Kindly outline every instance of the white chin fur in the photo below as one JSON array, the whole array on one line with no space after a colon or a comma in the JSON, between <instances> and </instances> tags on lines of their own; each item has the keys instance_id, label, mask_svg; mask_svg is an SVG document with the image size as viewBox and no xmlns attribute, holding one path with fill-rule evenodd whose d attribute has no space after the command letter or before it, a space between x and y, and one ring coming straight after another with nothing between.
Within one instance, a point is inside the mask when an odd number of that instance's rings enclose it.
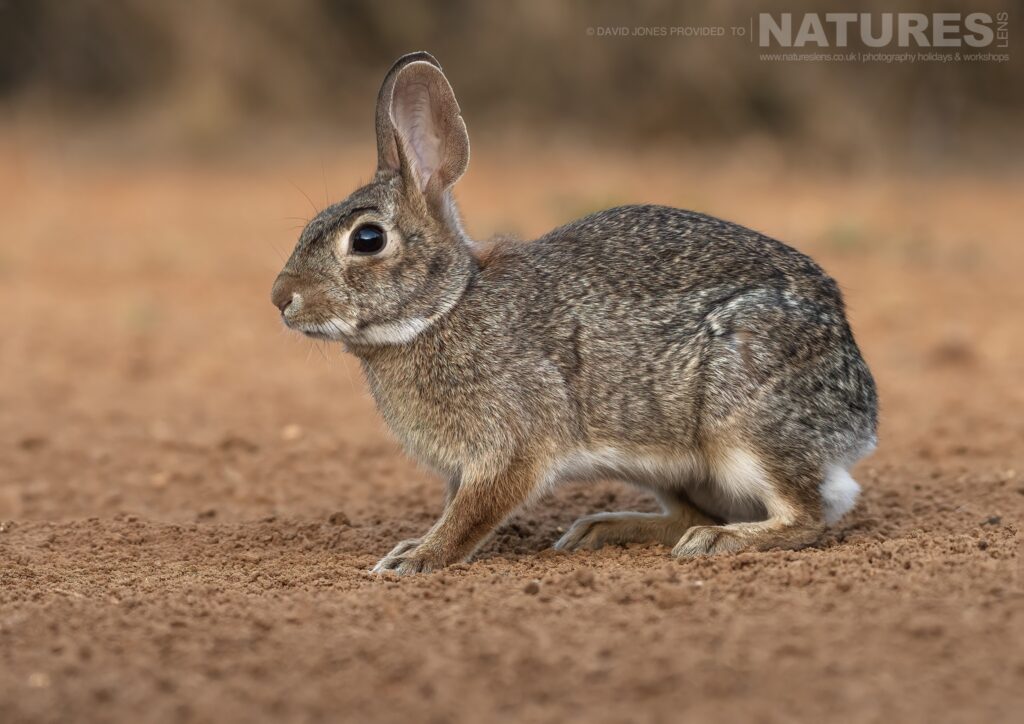
<instances>
[{"instance_id":1,"label":"white chin fur","mask_svg":"<svg viewBox=\"0 0 1024 724\"><path fill-rule=\"evenodd\" d=\"M399 345L409 343L430 326L430 322L427 318L417 317L410 319L368 326L360 330L353 339L361 343L373 345Z\"/></svg>"},{"instance_id":2,"label":"white chin fur","mask_svg":"<svg viewBox=\"0 0 1024 724\"><path fill-rule=\"evenodd\" d=\"M339 318L333 318L325 322L312 324L304 324L295 328L299 331L316 337L345 342L351 344L382 345L399 345L409 343L430 326L431 321L421 317L370 325L361 329Z\"/></svg>"},{"instance_id":3,"label":"white chin fur","mask_svg":"<svg viewBox=\"0 0 1024 724\"><path fill-rule=\"evenodd\" d=\"M326 322L316 323L301 323L288 326L297 331L312 336L323 339L336 340L342 340L349 336L355 334L354 326L337 318L334 318Z\"/></svg>"}]
</instances>

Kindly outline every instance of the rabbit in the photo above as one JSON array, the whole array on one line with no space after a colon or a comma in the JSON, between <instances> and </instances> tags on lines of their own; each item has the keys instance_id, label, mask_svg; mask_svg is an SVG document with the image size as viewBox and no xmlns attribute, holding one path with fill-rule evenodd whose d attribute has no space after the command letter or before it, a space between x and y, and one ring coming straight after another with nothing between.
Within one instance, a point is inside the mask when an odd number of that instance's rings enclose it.
<instances>
[{"instance_id":1,"label":"rabbit","mask_svg":"<svg viewBox=\"0 0 1024 724\"><path fill-rule=\"evenodd\" d=\"M618 479L650 490L663 508L661 513L609 512L581 517L554 545L561 550L596 549L608 544L659 543L681 558L741 551L807 547L854 506L860 488L848 472L876 443L877 397L874 381L853 337L838 286L813 260L785 244L738 225L693 212L652 205L624 206L594 213L527 243L504 240L485 250L466 235L451 190L469 164L468 134L452 89L435 57L419 51L400 58L386 75L376 103L377 170L371 181L309 222L273 286L272 299L287 326L313 338L337 341L358 357L381 415L408 453L447 480L446 502L440 518L422 537L399 542L372 570L412 574L467 561L505 518L565 480Z\"/></svg>"}]
</instances>

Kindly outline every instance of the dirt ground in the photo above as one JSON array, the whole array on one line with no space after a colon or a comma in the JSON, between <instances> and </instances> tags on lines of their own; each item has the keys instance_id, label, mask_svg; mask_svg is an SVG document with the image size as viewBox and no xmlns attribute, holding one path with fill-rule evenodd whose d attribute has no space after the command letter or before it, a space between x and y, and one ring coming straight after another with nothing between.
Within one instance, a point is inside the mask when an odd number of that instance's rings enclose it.
<instances>
[{"instance_id":1,"label":"dirt ground","mask_svg":"<svg viewBox=\"0 0 1024 724\"><path fill-rule=\"evenodd\" d=\"M626 155L561 147L495 150L480 142L459 192L472 234L535 234L596 208L627 201L660 202L713 213L777 236L814 255L846 290L854 330L879 382L882 410L879 450L854 471L865 491L857 509L810 549L677 561L657 546L556 555L549 545L581 513L652 506L650 498L614 482L569 486L512 519L472 562L429 576L382 580L366 572L397 541L423 532L440 510L443 484L404 457L377 417L354 359L285 331L269 301L270 284L313 206L344 195L373 167L371 146L212 162L120 158L7 136L0 152L0 722L135 721L627 722L716 721L1010 722L1024 705L1024 645L1018 528L1024 506L1023 179L956 171L895 175L866 170L844 175L788 166L770 153L738 149L727 161L673 150Z\"/></svg>"}]
</instances>

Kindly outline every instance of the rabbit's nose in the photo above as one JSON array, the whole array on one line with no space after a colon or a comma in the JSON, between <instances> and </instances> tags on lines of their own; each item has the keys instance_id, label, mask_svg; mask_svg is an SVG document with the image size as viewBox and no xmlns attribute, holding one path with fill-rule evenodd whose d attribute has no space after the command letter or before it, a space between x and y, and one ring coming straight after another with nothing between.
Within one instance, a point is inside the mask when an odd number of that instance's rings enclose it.
<instances>
[{"instance_id":1,"label":"rabbit's nose","mask_svg":"<svg viewBox=\"0 0 1024 724\"><path fill-rule=\"evenodd\" d=\"M272 292L272 302L284 315L288 308L293 302L297 295L293 290L293 287L290 279L286 277L279 277L275 283Z\"/></svg>"}]
</instances>

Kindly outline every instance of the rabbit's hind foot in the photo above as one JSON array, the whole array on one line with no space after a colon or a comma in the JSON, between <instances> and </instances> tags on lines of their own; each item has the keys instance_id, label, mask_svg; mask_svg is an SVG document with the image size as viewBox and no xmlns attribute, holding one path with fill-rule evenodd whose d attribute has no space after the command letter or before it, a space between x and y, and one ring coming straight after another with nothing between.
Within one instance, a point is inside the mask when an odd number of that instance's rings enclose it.
<instances>
[{"instance_id":1,"label":"rabbit's hind foot","mask_svg":"<svg viewBox=\"0 0 1024 724\"><path fill-rule=\"evenodd\" d=\"M667 547L673 546L687 530L693 526L713 522L691 506L673 505L664 513L609 512L590 515L579 518L555 544L555 549L568 551L585 549L596 550L606 545L626 545L632 543L659 543Z\"/></svg>"},{"instance_id":2,"label":"rabbit's hind foot","mask_svg":"<svg viewBox=\"0 0 1024 724\"><path fill-rule=\"evenodd\" d=\"M694 526L685 531L673 548L672 555L678 558L703 556L747 550L798 549L812 544L818 539L825 527L824 522L809 518L791 521L779 518L772 518L763 521L738 523L716 526Z\"/></svg>"}]
</instances>

